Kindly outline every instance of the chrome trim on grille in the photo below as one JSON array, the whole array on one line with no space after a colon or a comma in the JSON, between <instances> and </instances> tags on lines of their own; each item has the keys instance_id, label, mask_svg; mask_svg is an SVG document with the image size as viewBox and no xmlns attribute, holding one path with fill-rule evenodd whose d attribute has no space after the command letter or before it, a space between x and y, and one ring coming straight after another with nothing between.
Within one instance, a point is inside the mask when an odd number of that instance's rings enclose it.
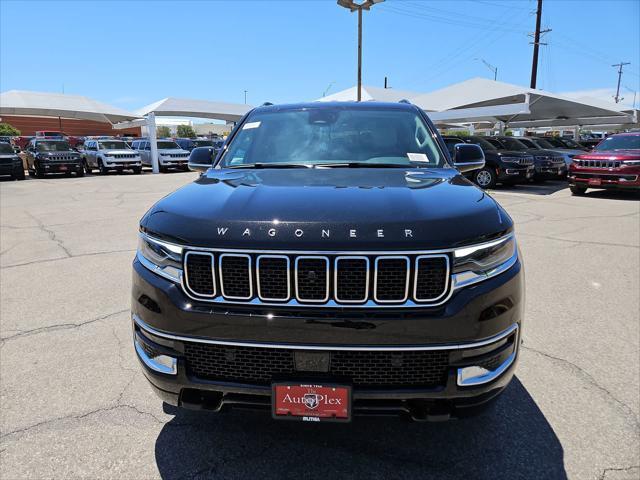
<instances>
[{"instance_id":1,"label":"chrome trim on grille","mask_svg":"<svg viewBox=\"0 0 640 480\"><path fill-rule=\"evenodd\" d=\"M369 294L369 288L370 266L369 258L365 256L355 255L347 255L345 256L339 256L334 259L334 299L341 304L360 304L367 301ZM338 278L339 268L338 263L342 260L364 260L366 265L366 274L364 296L362 299L352 300L343 300L338 297Z\"/></svg>"},{"instance_id":2,"label":"chrome trim on grille","mask_svg":"<svg viewBox=\"0 0 640 480\"><path fill-rule=\"evenodd\" d=\"M295 296L297 300L301 302L316 303L325 303L329 300L330 288L330 278L329 267L330 263L329 258L325 256L313 255L301 255L296 257L294 264L294 270ZM326 296L322 299L305 299L300 296L298 290L298 264L301 259L317 259L324 260L326 265Z\"/></svg>"},{"instance_id":3,"label":"chrome trim on grille","mask_svg":"<svg viewBox=\"0 0 640 480\"><path fill-rule=\"evenodd\" d=\"M415 258L414 269L415 270L414 277L414 286L413 297L416 301L421 302L435 302L441 299L449 291L454 291L450 287L451 276L450 269L450 261L448 255L440 254L428 254L424 255L419 255ZM443 291L439 296L432 298L419 298L417 294L418 278L419 271L418 266L420 260L424 258L441 258L443 257L446 261L446 276L445 287Z\"/></svg>"},{"instance_id":4,"label":"chrome trim on grille","mask_svg":"<svg viewBox=\"0 0 640 480\"><path fill-rule=\"evenodd\" d=\"M382 345L329 345L307 344L269 343L235 341L183 336L162 332L148 325L136 314L132 312L132 319L139 328L153 335L171 340L207 344L243 347L274 348L280 349L303 350L342 351L426 351L471 349L485 346L499 341L518 330L519 326L516 322L505 330L491 337L474 342L449 344L392 346Z\"/></svg>"},{"instance_id":5,"label":"chrome trim on grille","mask_svg":"<svg viewBox=\"0 0 640 480\"><path fill-rule=\"evenodd\" d=\"M187 291L187 289L194 293L197 297L214 298L217 294L216 283L215 262L215 258L213 254L209 252L188 251L184 253L183 268L183 285ZM191 254L196 255L210 256L211 260L212 282L212 294L205 294L199 293L189 285L188 275L187 260Z\"/></svg>"},{"instance_id":6,"label":"chrome trim on grille","mask_svg":"<svg viewBox=\"0 0 640 480\"><path fill-rule=\"evenodd\" d=\"M373 297L375 302L380 303L403 303L408 299L410 278L411 264L409 257L405 256L395 255L391 255L389 256L380 256L375 258L374 265L374 285L373 289L374 295ZM392 260L395 259L402 259L406 261L407 269L406 277L405 282L405 294L402 299L394 300L381 300L377 298L378 288L377 290L378 276L378 264L380 260Z\"/></svg>"},{"instance_id":7,"label":"chrome trim on grille","mask_svg":"<svg viewBox=\"0 0 640 480\"><path fill-rule=\"evenodd\" d=\"M220 287L222 296L227 299L240 300L250 300L253 296L253 289L252 270L251 266L252 262L251 256L247 254L237 254L225 253L220 255L218 260L218 264L220 271ZM247 258L248 261L247 266L248 271L249 293L248 297L230 296L225 294L224 287L224 281L223 279L224 271L222 267L222 260L226 257L236 257Z\"/></svg>"},{"instance_id":8,"label":"chrome trim on grille","mask_svg":"<svg viewBox=\"0 0 640 480\"><path fill-rule=\"evenodd\" d=\"M257 256L256 263L256 282L258 298L261 300L270 301L277 301L284 302L288 301L291 297L291 285L290 264L290 260L288 256L284 255L272 255L266 254ZM286 298L269 298L261 295L260 280L260 260L264 258L275 258L282 259L286 260L287 284L287 294Z\"/></svg>"},{"instance_id":9,"label":"chrome trim on grille","mask_svg":"<svg viewBox=\"0 0 640 480\"><path fill-rule=\"evenodd\" d=\"M498 366L495 370L479 375L464 379L464 368L457 368L457 385L462 387L482 385L491 382L499 377L512 365L516 358L516 350L514 347L514 350L504 362Z\"/></svg>"}]
</instances>

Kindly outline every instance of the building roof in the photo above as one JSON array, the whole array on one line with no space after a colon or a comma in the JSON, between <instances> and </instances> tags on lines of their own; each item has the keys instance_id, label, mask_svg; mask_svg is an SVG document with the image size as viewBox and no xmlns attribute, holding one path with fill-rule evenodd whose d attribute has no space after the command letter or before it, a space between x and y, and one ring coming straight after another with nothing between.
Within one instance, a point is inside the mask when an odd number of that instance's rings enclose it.
<instances>
[{"instance_id":1,"label":"building roof","mask_svg":"<svg viewBox=\"0 0 640 480\"><path fill-rule=\"evenodd\" d=\"M19 115L53 117L59 117L113 123L129 120L138 117L134 113L94 100L84 96L55 93L13 90L0 93L0 115Z\"/></svg>"}]
</instances>

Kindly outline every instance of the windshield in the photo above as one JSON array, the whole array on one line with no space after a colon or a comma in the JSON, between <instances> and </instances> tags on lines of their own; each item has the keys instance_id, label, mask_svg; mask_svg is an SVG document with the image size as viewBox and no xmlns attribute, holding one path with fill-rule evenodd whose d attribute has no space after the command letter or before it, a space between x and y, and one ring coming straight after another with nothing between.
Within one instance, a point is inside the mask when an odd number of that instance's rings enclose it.
<instances>
[{"instance_id":1,"label":"windshield","mask_svg":"<svg viewBox=\"0 0 640 480\"><path fill-rule=\"evenodd\" d=\"M640 135L621 135L609 137L595 147L594 151L604 151L627 150L636 150L640 149Z\"/></svg>"},{"instance_id":2,"label":"windshield","mask_svg":"<svg viewBox=\"0 0 640 480\"><path fill-rule=\"evenodd\" d=\"M0 154L13 154L15 153L13 149L10 144L6 143L0 143Z\"/></svg>"},{"instance_id":3,"label":"windshield","mask_svg":"<svg viewBox=\"0 0 640 480\"><path fill-rule=\"evenodd\" d=\"M39 141L36 145L36 150L40 152L61 151L67 151L71 150L69 145L67 142L59 141Z\"/></svg>"},{"instance_id":4,"label":"windshield","mask_svg":"<svg viewBox=\"0 0 640 480\"><path fill-rule=\"evenodd\" d=\"M157 144L157 148L160 149L180 149L180 146L175 143L176 142L170 141L158 141Z\"/></svg>"},{"instance_id":5,"label":"windshield","mask_svg":"<svg viewBox=\"0 0 640 480\"><path fill-rule=\"evenodd\" d=\"M480 137L477 137L473 136L475 137L470 137L471 142L478 145L484 150L497 150L495 146L491 143L484 139Z\"/></svg>"},{"instance_id":6,"label":"windshield","mask_svg":"<svg viewBox=\"0 0 640 480\"><path fill-rule=\"evenodd\" d=\"M129 149L129 146L123 141L100 141L99 143L100 149L110 150L125 149Z\"/></svg>"},{"instance_id":7,"label":"windshield","mask_svg":"<svg viewBox=\"0 0 640 480\"><path fill-rule=\"evenodd\" d=\"M221 165L227 167L249 165L300 165L311 166L315 164L326 166L352 164L362 166L388 165L395 166L425 166L438 167L443 166L445 161L434 141L428 126L416 112L404 109L395 109L375 107L329 107L316 107L276 111L272 110L253 112L233 139L221 160Z\"/></svg>"},{"instance_id":8,"label":"windshield","mask_svg":"<svg viewBox=\"0 0 640 480\"><path fill-rule=\"evenodd\" d=\"M535 143L540 147L544 149L555 148L553 144L552 144L548 141L544 139L535 139Z\"/></svg>"},{"instance_id":9,"label":"windshield","mask_svg":"<svg viewBox=\"0 0 640 480\"><path fill-rule=\"evenodd\" d=\"M529 149L525 144L520 141L510 137L504 137L499 139L504 145L506 149L510 150L519 151L523 151Z\"/></svg>"},{"instance_id":10,"label":"windshield","mask_svg":"<svg viewBox=\"0 0 640 480\"><path fill-rule=\"evenodd\" d=\"M558 141L562 143L569 148L580 149L584 148L580 145L580 144L575 141L571 139L566 138L558 139Z\"/></svg>"},{"instance_id":11,"label":"windshield","mask_svg":"<svg viewBox=\"0 0 640 480\"><path fill-rule=\"evenodd\" d=\"M193 146L198 147L200 147L213 146L213 142L210 140L203 139L203 140L198 139L196 140L192 140L192 142Z\"/></svg>"}]
</instances>

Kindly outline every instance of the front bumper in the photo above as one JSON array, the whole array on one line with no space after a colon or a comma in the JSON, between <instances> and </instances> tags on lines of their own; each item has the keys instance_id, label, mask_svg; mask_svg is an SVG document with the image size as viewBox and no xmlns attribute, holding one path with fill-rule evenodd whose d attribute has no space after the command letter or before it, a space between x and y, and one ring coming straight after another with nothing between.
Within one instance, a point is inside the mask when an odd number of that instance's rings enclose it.
<instances>
[{"instance_id":1,"label":"front bumper","mask_svg":"<svg viewBox=\"0 0 640 480\"><path fill-rule=\"evenodd\" d=\"M590 188L603 189L623 189L640 190L640 167L628 167L613 169L579 168L581 167L572 166L568 174L568 180L570 185L575 186L582 186Z\"/></svg>"},{"instance_id":2,"label":"front bumper","mask_svg":"<svg viewBox=\"0 0 640 480\"><path fill-rule=\"evenodd\" d=\"M57 173L78 172L84 169L80 161L77 162L55 162L57 163L49 162L41 162L42 170L43 168L44 173Z\"/></svg>"},{"instance_id":3,"label":"front bumper","mask_svg":"<svg viewBox=\"0 0 640 480\"><path fill-rule=\"evenodd\" d=\"M22 163L20 162L15 162L11 163L4 163L0 164L0 175L4 176L5 175L14 175L18 173L19 171L23 169Z\"/></svg>"},{"instance_id":4,"label":"front bumper","mask_svg":"<svg viewBox=\"0 0 640 480\"><path fill-rule=\"evenodd\" d=\"M556 179L565 177L567 173L566 165L563 162L562 164L540 165L535 165L535 172L534 177L540 179Z\"/></svg>"},{"instance_id":5,"label":"front bumper","mask_svg":"<svg viewBox=\"0 0 640 480\"><path fill-rule=\"evenodd\" d=\"M353 411L354 415L371 413L406 414L417 420L440 419L461 416L495 398L511 380L518 357L524 303L522 266L519 262L503 274L455 292L448 303L439 307L404 310L377 310L352 312L348 309L307 309L201 304L187 297L179 286L150 272L136 260L134 264L132 310L135 345L145 374L159 396L168 403L185 407L220 410L231 405L269 409L271 402L271 381L304 378L308 380L341 382L353 386ZM342 373L338 378L330 371L295 371L279 374L268 381L239 381L233 378L206 378L195 370L189 356L193 346L209 345L225 347L222 363L232 357L235 363L235 350L248 348L262 359L265 349L326 353L331 357L342 351L397 351L401 362L402 352L433 351L445 356L446 365L439 381L426 385L414 384L372 385L360 384ZM470 367L484 365L485 372Z\"/></svg>"},{"instance_id":6,"label":"front bumper","mask_svg":"<svg viewBox=\"0 0 640 480\"><path fill-rule=\"evenodd\" d=\"M506 163L498 168L497 167L498 181L516 182L523 181L533 178L534 174L534 167L532 166L527 167L519 166L516 164L511 165Z\"/></svg>"},{"instance_id":7,"label":"front bumper","mask_svg":"<svg viewBox=\"0 0 640 480\"><path fill-rule=\"evenodd\" d=\"M118 169L126 169L137 168L142 166L141 160L120 160L108 159L105 161L105 165L107 168Z\"/></svg>"}]
</instances>

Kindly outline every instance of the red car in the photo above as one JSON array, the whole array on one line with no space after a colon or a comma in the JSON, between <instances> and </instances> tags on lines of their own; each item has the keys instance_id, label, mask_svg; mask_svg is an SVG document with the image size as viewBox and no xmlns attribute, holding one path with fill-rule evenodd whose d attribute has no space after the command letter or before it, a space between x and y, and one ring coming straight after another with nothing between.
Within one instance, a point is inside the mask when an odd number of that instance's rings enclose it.
<instances>
[{"instance_id":1,"label":"red car","mask_svg":"<svg viewBox=\"0 0 640 480\"><path fill-rule=\"evenodd\" d=\"M574 156L569 168L568 180L572 194L577 195L583 195L588 188L603 189L620 189L640 191L640 132L632 132L612 135L602 141L590 152Z\"/></svg>"}]
</instances>

